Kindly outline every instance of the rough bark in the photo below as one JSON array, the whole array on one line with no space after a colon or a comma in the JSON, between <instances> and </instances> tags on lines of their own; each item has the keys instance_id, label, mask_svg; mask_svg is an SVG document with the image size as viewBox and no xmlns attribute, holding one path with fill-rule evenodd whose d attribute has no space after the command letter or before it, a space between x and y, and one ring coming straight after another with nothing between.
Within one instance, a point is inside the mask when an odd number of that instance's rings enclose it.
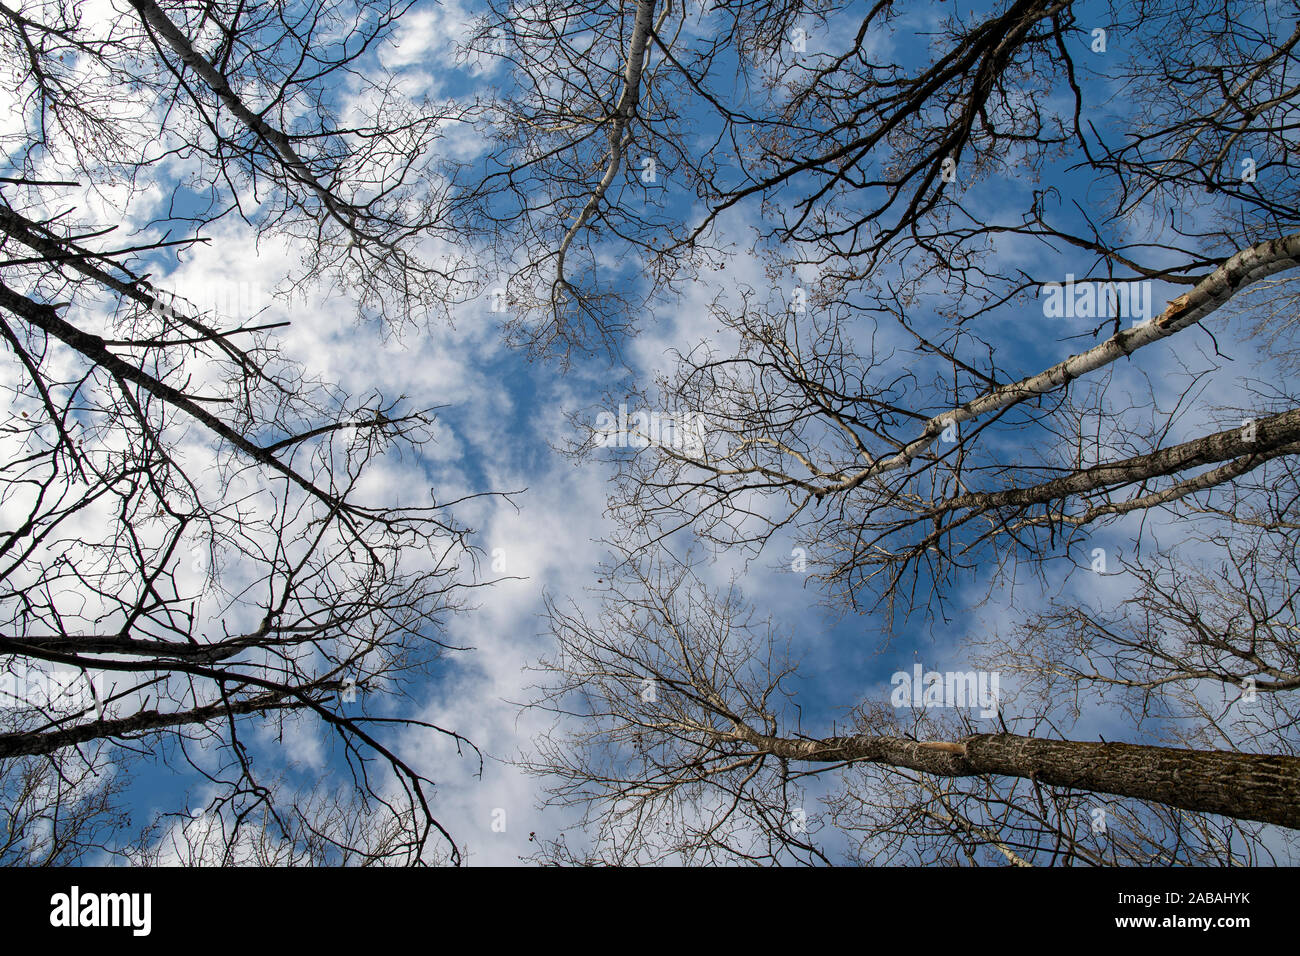
<instances>
[{"instance_id":1,"label":"rough bark","mask_svg":"<svg viewBox=\"0 0 1300 956\"><path fill-rule=\"evenodd\" d=\"M142 711L120 718L95 720L70 727L38 733L25 732L0 734L0 759L53 753L69 746L155 731L207 723L237 715L272 712L276 710L305 708L310 705L286 692L273 692L237 701L222 700L185 711L165 712L156 710Z\"/></svg>"},{"instance_id":2,"label":"rough bark","mask_svg":"<svg viewBox=\"0 0 1300 956\"><path fill-rule=\"evenodd\" d=\"M1266 460L1300 450L1300 409L1293 410L1258 420L1252 437L1247 438L1243 427L1232 428L1153 452L1118 461L1102 463L1050 481L1027 487L957 495L938 504L934 511L985 510L1007 507L1025 507L1174 474L1201 465L1235 459L1234 476L1249 470Z\"/></svg>"},{"instance_id":3,"label":"rough bark","mask_svg":"<svg viewBox=\"0 0 1300 956\"><path fill-rule=\"evenodd\" d=\"M1203 751L1121 743L1056 740L1007 734L974 734L956 742L920 742L901 738L872 736L840 736L818 740L770 737L742 728L735 736L761 750L789 760L823 763L873 762L945 777L996 775L1028 779L1054 786L1145 800L1192 811L1206 812L1300 829L1300 758L1209 750Z\"/></svg>"}]
</instances>

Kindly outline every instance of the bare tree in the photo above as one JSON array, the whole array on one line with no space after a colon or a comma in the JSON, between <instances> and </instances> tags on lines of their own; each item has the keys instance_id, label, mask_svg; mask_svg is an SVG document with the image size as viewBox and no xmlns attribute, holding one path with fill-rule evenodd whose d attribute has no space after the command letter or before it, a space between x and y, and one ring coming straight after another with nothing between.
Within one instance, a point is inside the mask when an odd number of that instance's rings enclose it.
<instances>
[{"instance_id":1,"label":"bare tree","mask_svg":"<svg viewBox=\"0 0 1300 956\"><path fill-rule=\"evenodd\" d=\"M458 288L457 263L422 258L440 236L441 179L430 153L445 113L407 98L369 57L408 5L128 3L122 17L98 19L73 0L0 7L0 58L23 125L4 144L9 166L0 186L0 332L6 348L0 543L0 762L9 826L5 863L59 863L96 853L160 860L167 837L194 862L418 863L460 856L430 807L430 782L394 749L394 731L410 727L463 738L374 701L397 699L450 648L442 636L445 616L460 607L475 555L466 530L432 489L407 500L374 500L363 479L394 456L415 454L429 438L434 413L378 391L354 397L280 356L276 324L250 313L223 314L161 289L151 277L225 215L240 215L262 236L299 240L305 269L292 280L345 283L364 314L400 327ZM123 784L113 769L135 760L189 774L204 824L197 845L165 815L111 833ZM344 791L309 790L263 763L267 739L304 717L333 737ZM174 186L170 228L192 227L180 240L149 227L123 238L140 191ZM65 198L78 186L97 192L122 222L99 222ZM346 78L364 106L347 111L339 99ZM173 182L150 171L164 161L180 172Z\"/></svg>"},{"instance_id":2,"label":"bare tree","mask_svg":"<svg viewBox=\"0 0 1300 956\"><path fill-rule=\"evenodd\" d=\"M617 460L615 589L599 622L571 609L552 615L565 655L550 664L545 701L589 729L544 745L532 768L559 776L558 798L587 804L602 825L599 853L817 860L824 844L790 828L789 786L826 770L850 766L848 791L827 798L843 833L862 836L862 853L931 861L952 850L1004 863L1229 862L1266 853L1254 821L1296 828L1291 662L1297 398L1279 371L1294 353L1292 303L1300 249L1294 142L1299 26L1277 8L1228 2L1116 4L1094 24L1069 0L1008 0L949 15L920 43L912 4L721 3L704 9L677 5L572 11L557 30L529 32L508 49L525 61L598 63L550 98L524 86L501 108L546 135L536 158L504 141L497 178L529 198L499 220L569 296L521 298L520 320L556 334L617 328L593 305L626 277L606 268L569 275L569 231L611 234L592 254L627 255L651 280L645 304L693 279L730 236L725 219L746 213L769 285L720 293L712 318L725 335L684 352L665 378L637 394L668 419L701 423L702 443L645 442ZM880 701L856 702L853 733L791 733L768 643L745 632L729 598L684 597L682 579L664 571L689 535L723 548L799 547L833 607L885 612L882 641L925 613L953 621L956 587L978 577L992 599L1028 573L1048 589L1105 532L1131 534L1135 555L1122 573L1146 616L1120 627L1074 610L1031 620L1019 643L995 648L1030 688L994 731L930 721L905 729ZM1186 723L1135 720L1131 744L1070 739L1061 681L1100 694L1157 693ZM660 168L686 199L654 216L630 183L616 193L595 169L617 170L637 153L668 156ZM1244 574L1247 608L1210 622L1187 611L1216 592L1210 568L1222 557ZM1122 796L1123 845L1090 840L1076 814L1080 794ZM1270 702L1225 723L1205 694L1232 708L1245 680ZM613 47L628 68L616 95L596 96ZM665 703L646 711L632 693L639 679L663 681ZM573 454L599 454L601 427L588 425ZM517 185L567 162L554 190ZM575 40L587 30L605 44L589 62ZM1173 546L1158 531L1175 515L1184 540ZM541 281L525 271L515 275L525 293ZM1173 621L1202 635L1171 639ZM1252 565L1245 548L1276 556Z\"/></svg>"},{"instance_id":3,"label":"bare tree","mask_svg":"<svg viewBox=\"0 0 1300 956\"><path fill-rule=\"evenodd\" d=\"M127 778L121 771L131 754L121 754L115 763L82 760L80 755L67 751L39 757L6 758L0 761L0 792L4 813L0 855L0 865L70 865L96 860L99 853L108 858L120 844L123 831L130 826L131 816L123 804ZM39 717L24 714L26 726L34 726ZM22 723L6 721L6 725L22 727ZM3 702L6 707L12 706L12 700Z\"/></svg>"},{"instance_id":4,"label":"bare tree","mask_svg":"<svg viewBox=\"0 0 1300 956\"><path fill-rule=\"evenodd\" d=\"M943 861L956 851L1022 866L1054 861L1093 865L1111 863L1238 862L1231 836L1257 836L1255 821L1294 828L1300 765L1292 752L1241 753L1234 734L1224 739L1228 749L1213 749L1203 739L1181 747L1060 739L1055 734L1071 720L1059 692L1002 700L995 733L924 711L905 721L886 694L855 706L846 733L823 736L803 734L789 678L797 669L784 640L735 591L713 595L688 566L652 562L611 580L610 599L595 620L577 608L551 607L558 656L543 662L540 705L565 717L528 766L548 780L553 801L586 807L597 828L597 850L607 862L644 862L682 856L697 862L734 859L816 863L848 850L816 836L822 817L856 841L854 853L864 860ZM828 812L818 814L810 790L818 775L842 771L838 787L823 795ZM565 842L557 840L542 855L570 860ZM1025 662L1035 677L1051 670ZM1097 808L1107 826L1095 831Z\"/></svg>"}]
</instances>

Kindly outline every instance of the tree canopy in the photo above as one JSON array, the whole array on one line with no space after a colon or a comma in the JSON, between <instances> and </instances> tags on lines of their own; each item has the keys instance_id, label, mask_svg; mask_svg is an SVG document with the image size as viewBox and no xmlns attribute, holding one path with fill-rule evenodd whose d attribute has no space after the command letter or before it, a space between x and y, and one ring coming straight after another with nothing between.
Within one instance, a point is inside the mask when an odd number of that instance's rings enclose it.
<instances>
[{"instance_id":1,"label":"tree canopy","mask_svg":"<svg viewBox=\"0 0 1300 956\"><path fill-rule=\"evenodd\" d=\"M1300 290L1300 26L1293 3L1232 0L867 0L669 0L451 4L438 8L454 54L407 53L431 5L416 2L115 0L0 3L0 64L13 118L0 129L0 321L8 408L0 414L0 660L14 705L0 709L0 792L10 824L0 859L347 863L460 861L466 845L440 820L420 742L436 735L476 764L475 743L419 705L449 691L459 654L447 622L470 613L468 592L508 575L470 523L531 504L498 478L513 455L541 483L556 475L518 434L475 448L473 484L434 468L443 414L377 382L360 393L340 385L337 354L286 355L288 328L314 324L309 294L341 298L366 339L448 340L470 315L510 348L497 390L525 406L536 367L558 383L550 456L605 476L603 561L578 588L537 581L548 644L521 712L550 727L514 757L551 806L551 831L530 835L532 859L550 862L1140 864L1230 864L1293 860L1300 783L1297 519L1300 395L1294 394ZM217 308L170 291L161 276L228 239L227 227L284 256L277 299ZM152 760L203 783L204 803L127 825L121 768ZM268 769L253 736L305 719L336 742L329 773L311 785Z\"/></svg>"}]
</instances>

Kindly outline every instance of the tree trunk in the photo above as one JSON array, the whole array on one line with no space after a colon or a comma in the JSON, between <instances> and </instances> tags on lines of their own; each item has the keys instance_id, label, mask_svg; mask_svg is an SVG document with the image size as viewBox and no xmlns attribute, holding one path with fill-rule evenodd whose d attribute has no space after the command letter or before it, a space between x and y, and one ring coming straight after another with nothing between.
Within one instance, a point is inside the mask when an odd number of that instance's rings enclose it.
<instances>
[{"instance_id":1,"label":"tree trunk","mask_svg":"<svg viewBox=\"0 0 1300 956\"><path fill-rule=\"evenodd\" d=\"M808 740L769 737L741 728L736 736L761 749L786 759L816 762L876 762L940 776L1000 775L1035 780L1054 786L1146 800L1191 811L1206 812L1300 829L1300 758L1209 750L1205 751L1116 743L1068 741L1000 734L971 735L958 742L922 742L890 737L858 736Z\"/></svg>"}]
</instances>

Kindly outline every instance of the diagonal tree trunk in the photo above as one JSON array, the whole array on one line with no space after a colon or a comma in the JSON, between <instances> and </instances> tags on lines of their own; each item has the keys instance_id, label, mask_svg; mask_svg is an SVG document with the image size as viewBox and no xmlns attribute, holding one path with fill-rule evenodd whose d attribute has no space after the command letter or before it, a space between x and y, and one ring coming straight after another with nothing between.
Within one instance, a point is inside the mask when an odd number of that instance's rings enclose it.
<instances>
[{"instance_id":1,"label":"diagonal tree trunk","mask_svg":"<svg viewBox=\"0 0 1300 956\"><path fill-rule=\"evenodd\" d=\"M1253 429L1234 427L1149 453L1080 469L1068 475L1035 485L990 492L975 492L958 495L940 502L934 509L937 513L973 509L984 511L1007 507L1026 507L1167 476L1198 466L1243 458L1242 471L1275 457L1300 452L1300 409L1293 409L1258 421Z\"/></svg>"},{"instance_id":2,"label":"diagonal tree trunk","mask_svg":"<svg viewBox=\"0 0 1300 956\"><path fill-rule=\"evenodd\" d=\"M125 737L230 719L234 716L306 708L309 704L293 697L289 691L276 691L237 701L220 700L183 711L140 710L125 717L95 720L41 732L22 732L0 733L0 760L18 756L51 754L65 748L95 741L119 739Z\"/></svg>"},{"instance_id":3,"label":"diagonal tree trunk","mask_svg":"<svg viewBox=\"0 0 1300 956\"><path fill-rule=\"evenodd\" d=\"M343 201L321 183L317 176L295 150L289 136L266 121L261 114L250 109L231 87L227 77L195 49L192 42L158 5L150 0L128 0L143 21L158 34L187 67L195 72L221 100L236 118L265 143L279 159L288 174L314 193L331 216L351 232L356 233L360 210Z\"/></svg>"},{"instance_id":4,"label":"diagonal tree trunk","mask_svg":"<svg viewBox=\"0 0 1300 956\"><path fill-rule=\"evenodd\" d=\"M1205 277L1190 291L1169 302L1163 313L1141 325L1121 331L1107 340L1034 375L992 389L961 406L936 414L926 422L921 434L896 453L876 461L843 481L823 486L799 483L818 498L851 490L878 475L907 466L936 441L949 424L961 424L1062 389L1076 379L1132 354L1138 349L1190 327L1220 308L1242 289L1272 275L1300 267L1300 232L1242 249Z\"/></svg>"}]
</instances>

